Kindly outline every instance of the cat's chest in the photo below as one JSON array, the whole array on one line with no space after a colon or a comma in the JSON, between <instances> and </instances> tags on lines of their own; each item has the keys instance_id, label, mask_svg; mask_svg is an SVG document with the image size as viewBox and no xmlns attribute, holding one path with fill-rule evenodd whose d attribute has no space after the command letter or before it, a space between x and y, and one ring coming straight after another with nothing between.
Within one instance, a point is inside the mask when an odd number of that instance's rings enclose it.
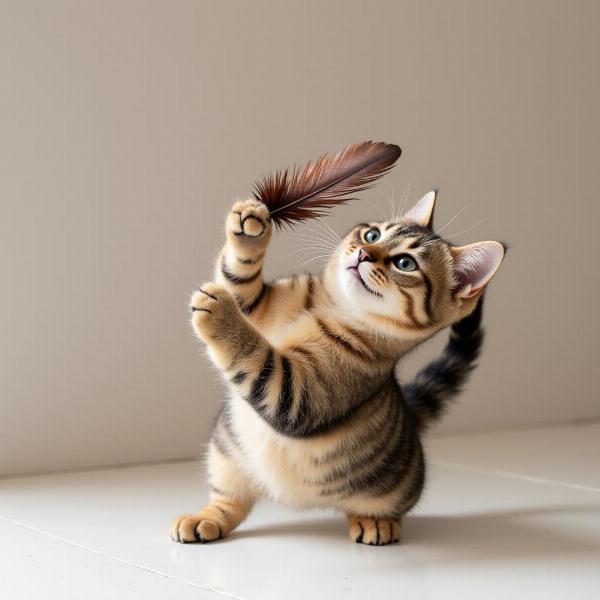
<instances>
[{"instance_id":1,"label":"cat's chest","mask_svg":"<svg viewBox=\"0 0 600 600\"><path fill-rule=\"evenodd\" d=\"M290 310L282 310L277 314L270 314L259 322L253 322L254 325L273 347L278 348L283 348L300 342L311 335L314 331L316 320L315 315L307 311L300 312Z\"/></svg>"}]
</instances>

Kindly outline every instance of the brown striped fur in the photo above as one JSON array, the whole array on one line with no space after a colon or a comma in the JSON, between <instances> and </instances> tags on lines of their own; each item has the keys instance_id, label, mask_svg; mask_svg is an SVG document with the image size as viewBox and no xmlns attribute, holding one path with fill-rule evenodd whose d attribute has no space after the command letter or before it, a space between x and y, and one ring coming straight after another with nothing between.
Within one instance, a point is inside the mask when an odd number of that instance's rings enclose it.
<instances>
[{"instance_id":1,"label":"brown striped fur","mask_svg":"<svg viewBox=\"0 0 600 600\"><path fill-rule=\"evenodd\" d=\"M191 303L193 328L229 385L230 393L217 420L206 458L212 491L211 504L197 514L178 517L171 530L172 538L180 542L209 541L226 536L241 522L258 498L267 497L300 507L334 507L347 513L351 539L376 546L399 540L401 517L417 503L424 484L425 464L419 436L420 416L407 406L394 375L395 364L406 352L447 326L470 315L493 272L484 278L477 256L471 257L476 267L460 266L467 258L429 229L432 206L410 211L400 222L361 224L349 232L322 275L298 275L265 284L262 277L262 266L272 227L267 207L253 199L236 203L226 221L227 240L216 263L215 280L194 293ZM419 264L416 271L404 272L393 263L400 254L408 254ZM382 237L369 244L364 235L376 227Z\"/></svg>"}]
</instances>

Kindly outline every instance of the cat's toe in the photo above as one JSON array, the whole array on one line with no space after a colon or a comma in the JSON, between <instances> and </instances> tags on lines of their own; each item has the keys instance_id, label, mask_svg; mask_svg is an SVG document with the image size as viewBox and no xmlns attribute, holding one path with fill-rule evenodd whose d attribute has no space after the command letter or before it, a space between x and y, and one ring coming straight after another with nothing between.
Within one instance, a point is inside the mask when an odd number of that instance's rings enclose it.
<instances>
[{"instance_id":1,"label":"cat's toe","mask_svg":"<svg viewBox=\"0 0 600 600\"><path fill-rule=\"evenodd\" d=\"M193 294L190 304L192 315L191 322L197 335L206 342L215 336L226 335L229 329L242 317L235 299L222 285L211 282L202 285L200 289Z\"/></svg>"},{"instance_id":2,"label":"cat's toe","mask_svg":"<svg viewBox=\"0 0 600 600\"><path fill-rule=\"evenodd\" d=\"M192 312L201 312L212 313L211 306L213 304L217 301L216 297L208 292L202 289L193 293L190 303L190 308Z\"/></svg>"},{"instance_id":3,"label":"cat's toe","mask_svg":"<svg viewBox=\"0 0 600 600\"><path fill-rule=\"evenodd\" d=\"M220 285L212 282L209 282L202 285L199 290L193 293L190 304L190 308L193 313L202 313L215 314L227 309L231 304L235 304L235 301L229 292Z\"/></svg>"},{"instance_id":4,"label":"cat's toe","mask_svg":"<svg viewBox=\"0 0 600 600\"><path fill-rule=\"evenodd\" d=\"M248 200L237 202L233 207L228 220L228 229L236 236L240 236L248 238L258 238L263 237L270 230L270 215L269 210L266 205L254 199L248 199Z\"/></svg>"},{"instance_id":5,"label":"cat's toe","mask_svg":"<svg viewBox=\"0 0 600 600\"><path fill-rule=\"evenodd\" d=\"M182 543L204 543L216 540L223 537L221 529L218 524L206 519L201 519L195 516L189 515L183 515L175 519L170 531L171 540Z\"/></svg>"},{"instance_id":6,"label":"cat's toe","mask_svg":"<svg viewBox=\"0 0 600 600\"><path fill-rule=\"evenodd\" d=\"M176 518L173 523L170 530L170 535L172 540L177 542L184 543L195 542L195 526L192 515L184 514Z\"/></svg>"},{"instance_id":7,"label":"cat's toe","mask_svg":"<svg viewBox=\"0 0 600 600\"><path fill-rule=\"evenodd\" d=\"M353 517L350 522L349 534L351 539L355 542L370 545L385 545L399 541L400 533L400 525L399 521L392 519L377 519L366 517Z\"/></svg>"},{"instance_id":8,"label":"cat's toe","mask_svg":"<svg viewBox=\"0 0 600 600\"><path fill-rule=\"evenodd\" d=\"M222 531L218 524L214 522L207 519L204 519L199 522L196 528L196 533L197 539L201 542L208 542L220 539L223 537Z\"/></svg>"}]
</instances>

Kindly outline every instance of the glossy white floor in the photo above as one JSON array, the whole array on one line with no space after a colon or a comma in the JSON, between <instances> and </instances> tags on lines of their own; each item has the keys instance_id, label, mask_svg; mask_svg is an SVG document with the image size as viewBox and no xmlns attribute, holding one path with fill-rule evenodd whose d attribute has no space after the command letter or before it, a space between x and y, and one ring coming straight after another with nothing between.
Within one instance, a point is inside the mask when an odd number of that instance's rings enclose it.
<instances>
[{"instance_id":1,"label":"glossy white floor","mask_svg":"<svg viewBox=\"0 0 600 600\"><path fill-rule=\"evenodd\" d=\"M600 598L600 424L431 439L428 443L431 466L428 489L418 509L405 522L402 544L377 548L350 543L342 516L330 513L302 513L263 503L230 539L208 545L182 545L171 542L166 531L174 515L199 508L206 497L198 464L190 462L0 480L0 598L9 599L213 598L231 598L259 600L349 599L371 597L418 598L585 598Z\"/></svg>"}]
</instances>

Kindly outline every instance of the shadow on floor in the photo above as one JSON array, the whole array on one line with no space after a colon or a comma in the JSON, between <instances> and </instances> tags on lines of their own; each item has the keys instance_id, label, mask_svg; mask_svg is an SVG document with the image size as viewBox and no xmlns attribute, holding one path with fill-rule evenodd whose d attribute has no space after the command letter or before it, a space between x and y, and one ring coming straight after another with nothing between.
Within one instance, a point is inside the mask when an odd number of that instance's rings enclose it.
<instances>
[{"instance_id":1,"label":"shadow on floor","mask_svg":"<svg viewBox=\"0 0 600 600\"><path fill-rule=\"evenodd\" d=\"M431 565L432 559L445 562L459 562L463 560L513 560L519 556L528 558L572 555L596 553L600 556L600 540L595 539L585 528L586 521L598 518L600 507L581 507L565 506L549 509L535 509L503 511L465 515L409 515L404 519L402 543L387 548L410 552L416 559L422 550L426 550L427 564ZM351 544L346 532L346 523L343 517L309 518L302 520L239 530L232 535L232 541L239 538L289 537L321 539L330 541L336 539L346 541Z\"/></svg>"}]
</instances>

